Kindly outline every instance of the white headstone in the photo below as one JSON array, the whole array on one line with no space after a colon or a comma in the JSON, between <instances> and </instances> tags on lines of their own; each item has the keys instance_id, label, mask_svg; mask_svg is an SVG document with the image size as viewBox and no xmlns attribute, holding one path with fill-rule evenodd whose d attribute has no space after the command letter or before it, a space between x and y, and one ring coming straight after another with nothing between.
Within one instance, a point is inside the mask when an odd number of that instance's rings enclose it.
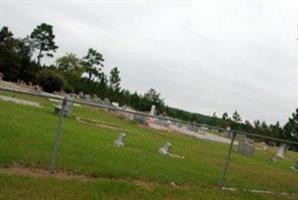
<instances>
[{"instance_id":1,"label":"white headstone","mask_svg":"<svg viewBox=\"0 0 298 200\"><path fill-rule=\"evenodd\" d=\"M160 148L159 151L161 154L166 155L170 153L171 151L171 144L168 142L167 142L163 145L164 146Z\"/></svg>"},{"instance_id":2,"label":"white headstone","mask_svg":"<svg viewBox=\"0 0 298 200\"><path fill-rule=\"evenodd\" d=\"M151 107L150 115L155 115L156 113L156 107L157 106L153 105Z\"/></svg>"},{"instance_id":3,"label":"white headstone","mask_svg":"<svg viewBox=\"0 0 298 200\"><path fill-rule=\"evenodd\" d=\"M120 134L116 140L114 141L114 145L118 147L122 147L125 146L125 142L126 134L124 133L120 133Z\"/></svg>"},{"instance_id":4,"label":"white headstone","mask_svg":"<svg viewBox=\"0 0 298 200\"><path fill-rule=\"evenodd\" d=\"M268 149L268 145L264 142L262 142L260 143L262 150L267 150Z\"/></svg>"},{"instance_id":5,"label":"white headstone","mask_svg":"<svg viewBox=\"0 0 298 200\"><path fill-rule=\"evenodd\" d=\"M278 157L284 159L285 157L286 152L287 152L289 147L288 146L287 144L281 144L278 149L278 151L276 157Z\"/></svg>"}]
</instances>

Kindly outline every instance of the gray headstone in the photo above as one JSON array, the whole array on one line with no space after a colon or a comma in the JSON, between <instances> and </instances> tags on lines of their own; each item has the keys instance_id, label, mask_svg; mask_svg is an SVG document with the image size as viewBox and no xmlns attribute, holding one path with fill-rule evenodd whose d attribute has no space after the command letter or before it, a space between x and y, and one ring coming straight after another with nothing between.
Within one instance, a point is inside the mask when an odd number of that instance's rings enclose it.
<instances>
[{"instance_id":1,"label":"gray headstone","mask_svg":"<svg viewBox=\"0 0 298 200\"><path fill-rule=\"evenodd\" d=\"M118 137L114 142L114 145L118 147L122 147L125 146L125 142L126 134L124 133L120 133Z\"/></svg>"},{"instance_id":2,"label":"gray headstone","mask_svg":"<svg viewBox=\"0 0 298 200\"><path fill-rule=\"evenodd\" d=\"M93 103L94 102L97 102L99 98L98 97L95 93L92 98Z\"/></svg>"},{"instance_id":3,"label":"gray headstone","mask_svg":"<svg viewBox=\"0 0 298 200\"><path fill-rule=\"evenodd\" d=\"M84 93L83 92L79 92L79 96L80 98L84 98Z\"/></svg>"},{"instance_id":4,"label":"gray headstone","mask_svg":"<svg viewBox=\"0 0 298 200\"><path fill-rule=\"evenodd\" d=\"M166 155L170 153L171 151L171 144L168 142L167 142L163 145L164 146L160 148L159 151L161 154Z\"/></svg>"},{"instance_id":5,"label":"gray headstone","mask_svg":"<svg viewBox=\"0 0 298 200\"><path fill-rule=\"evenodd\" d=\"M141 124L145 124L146 119L145 116L141 115L135 114L134 113L133 120Z\"/></svg>"},{"instance_id":6,"label":"gray headstone","mask_svg":"<svg viewBox=\"0 0 298 200\"><path fill-rule=\"evenodd\" d=\"M67 101L65 106L62 112L62 114L64 117L68 117L71 113L72 108L73 104L73 100L72 102L73 99L69 99L68 97L68 101ZM62 102L59 104L54 106L55 112L58 113L59 113L62 108Z\"/></svg>"},{"instance_id":7,"label":"gray headstone","mask_svg":"<svg viewBox=\"0 0 298 200\"><path fill-rule=\"evenodd\" d=\"M91 96L89 94L85 94L84 97L85 100L90 101L91 100Z\"/></svg>"},{"instance_id":8,"label":"gray headstone","mask_svg":"<svg viewBox=\"0 0 298 200\"><path fill-rule=\"evenodd\" d=\"M105 98L104 101L107 105L111 105L111 103L109 99L107 98Z\"/></svg>"},{"instance_id":9,"label":"gray headstone","mask_svg":"<svg viewBox=\"0 0 298 200\"><path fill-rule=\"evenodd\" d=\"M278 157L284 159L285 157L285 155L288 150L289 146L286 144L281 144L278 149L278 151L276 157Z\"/></svg>"},{"instance_id":10,"label":"gray headstone","mask_svg":"<svg viewBox=\"0 0 298 200\"><path fill-rule=\"evenodd\" d=\"M250 143L246 140L242 140L241 142L240 140L238 147L237 152L241 153L241 154L249 156L253 156L255 151L255 149L254 145Z\"/></svg>"}]
</instances>

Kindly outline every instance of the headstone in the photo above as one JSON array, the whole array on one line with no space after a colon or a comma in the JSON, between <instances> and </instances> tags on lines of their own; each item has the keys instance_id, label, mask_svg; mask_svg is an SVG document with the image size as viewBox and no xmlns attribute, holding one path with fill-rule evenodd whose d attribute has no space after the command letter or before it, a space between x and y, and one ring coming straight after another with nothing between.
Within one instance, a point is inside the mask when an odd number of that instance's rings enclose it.
<instances>
[{"instance_id":1,"label":"headstone","mask_svg":"<svg viewBox=\"0 0 298 200\"><path fill-rule=\"evenodd\" d=\"M64 109L63 108L62 114L64 117L68 117L70 115L72 108L73 104L73 100L68 98L68 100L66 102ZM57 113L59 113L61 111L62 107L62 102L59 104L54 106L56 114Z\"/></svg>"},{"instance_id":2,"label":"headstone","mask_svg":"<svg viewBox=\"0 0 298 200\"><path fill-rule=\"evenodd\" d=\"M156 107L157 106L153 105L151 107L150 115L155 115L156 113Z\"/></svg>"},{"instance_id":3,"label":"headstone","mask_svg":"<svg viewBox=\"0 0 298 200\"><path fill-rule=\"evenodd\" d=\"M105 98L104 101L107 105L111 105L111 103L109 99L107 98Z\"/></svg>"},{"instance_id":4,"label":"headstone","mask_svg":"<svg viewBox=\"0 0 298 200\"><path fill-rule=\"evenodd\" d=\"M276 157L284 159L285 157L285 155L288 150L289 146L286 144L281 144L278 149L278 151Z\"/></svg>"},{"instance_id":5,"label":"headstone","mask_svg":"<svg viewBox=\"0 0 298 200\"><path fill-rule=\"evenodd\" d=\"M168 155L171 151L171 144L168 142L167 142L163 145L164 146L160 148L159 151L160 153L164 155Z\"/></svg>"},{"instance_id":6,"label":"headstone","mask_svg":"<svg viewBox=\"0 0 298 200\"><path fill-rule=\"evenodd\" d=\"M141 124L145 124L146 122L146 117L142 115L136 114L134 114L133 119L133 120Z\"/></svg>"},{"instance_id":7,"label":"headstone","mask_svg":"<svg viewBox=\"0 0 298 200\"><path fill-rule=\"evenodd\" d=\"M79 96L80 98L84 98L84 92L79 92Z\"/></svg>"},{"instance_id":8,"label":"headstone","mask_svg":"<svg viewBox=\"0 0 298 200\"><path fill-rule=\"evenodd\" d=\"M93 101L97 102L96 101L98 100L98 96L95 94L93 94L92 97Z\"/></svg>"},{"instance_id":9,"label":"headstone","mask_svg":"<svg viewBox=\"0 0 298 200\"><path fill-rule=\"evenodd\" d=\"M239 142L237 152L241 153L241 154L249 156L253 156L255 151L255 148L253 144L248 141L249 140L243 139L245 140L242 140Z\"/></svg>"},{"instance_id":10,"label":"headstone","mask_svg":"<svg viewBox=\"0 0 298 200\"><path fill-rule=\"evenodd\" d=\"M91 100L91 96L89 94L85 94L84 97L85 100L90 101Z\"/></svg>"},{"instance_id":11,"label":"headstone","mask_svg":"<svg viewBox=\"0 0 298 200\"><path fill-rule=\"evenodd\" d=\"M262 150L267 150L268 149L268 145L264 142L261 142L260 145Z\"/></svg>"},{"instance_id":12,"label":"headstone","mask_svg":"<svg viewBox=\"0 0 298 200\"><path fill-rule=\"evenodd\" d=\"M122 147L125 146L125 140L126 134L124 133L120 133L120 134L116 140L114 141L114 145L118 147Z\"/></svg>"}]
</instances>

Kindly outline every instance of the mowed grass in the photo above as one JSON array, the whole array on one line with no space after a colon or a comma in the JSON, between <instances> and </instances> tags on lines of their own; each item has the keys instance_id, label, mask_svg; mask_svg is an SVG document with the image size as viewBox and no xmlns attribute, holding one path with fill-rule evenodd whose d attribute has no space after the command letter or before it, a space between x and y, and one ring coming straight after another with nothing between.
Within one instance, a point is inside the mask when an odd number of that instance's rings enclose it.
<instances>
[{"instance_id":1,"label":"mowed grass","mask_svg":"<svg viewBox=\"0 0 298 200\"><path fill-rule=\"evenodd\" d=\"M39 190L42 194L48 190L41 183L52 186L49 193L59 190L60 186L67 191L77 190L76 188L82 188L87 193L81 192L93 199L97 197L111 199L166 198L170 199L193 198L225 199L225 194L229 194L227 199L272 199L279 198L272 195L264 195L239 192L228 192L218 191L217 186L228 149L228 145L198 140L175 133L157 131L144 127L104 110L87 106L73 107L72 116L63 120L62 139L59 148L56 169L99 178L90 182L71 181L52 178L41 179L34 177L0 174L1 191L5 193L19 194L18 189L24 187L28 188L28 199L31 191ZM0 101L0 164L4 167L17 166L48 169L50 160L56 125L57 117L53 112L53 103L44 98L15 94L1 92L2 94L19 97L24 99L33 100L41 104L43 108L37 108ZM272 151L257 151L255 157L246 157L233 152L230 168L226 178L227 186L267 190L282 192L298 192L298 173L289 169L297 158L297 153L289 152L286 159L274 164L268 160L276 153ZM171 142L173 149L173 153L185 157L185 159L179 159L162 156L157 151L165 142ZM127 136L126 148L117 148L112 144L120 132L125 132ZM153 191L134 185L134 180L157 184ZM75 195L77 191L66 197L61 189L62 194L58 198L81 199L85 196ZM85 124L77 121L76 117L97 121L93 124ZM178 188L168 187L173 181ZM27 186L24 182L32 183L32 187ZM98 181L104 177L106 181ZM99 185L109 185L103 188ZM106 125L104 128L99 125ZM170 193L170 197L166 195Z\"/></svg>"}]
</instances>

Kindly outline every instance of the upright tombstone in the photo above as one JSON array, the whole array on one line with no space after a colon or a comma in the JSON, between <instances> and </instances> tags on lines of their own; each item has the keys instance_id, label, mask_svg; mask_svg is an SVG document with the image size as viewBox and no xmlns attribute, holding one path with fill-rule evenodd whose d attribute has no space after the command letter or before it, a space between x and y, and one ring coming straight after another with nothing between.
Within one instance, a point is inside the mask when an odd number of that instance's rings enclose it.
<instances>
[{"instance_id":1,"label":"upright tombstone","mask_svg":"<svg viewBox=\"0 0 298 200\"><path fill-rule=\"evenodd\" d=\"M99 98L98 97L95 93L92 97L92 100L95 104L97 102Z\"/></svg>"},{"instance_id":2,"label":"upright tombstone","mask_svg":"<svg viewBox=\"0 0 298 200\"><path fill-rule=\"evenodd\" d=\"M265 151L268 149L268 145L264 142L261 142L260 145L261 145L261 149Z\"/></svg>"},{"instance_id":3,"label":"upright tombstone","mask_svg":"<svg viewBox=\"0 0 298 200\"><path fill-rule=\"evenodd\" d=\"M238 152L243 155L249 156L253 156L255 151L255 148L253 142L251 142L247 139L243 139L239 142L237 152Z\"/></svg>"},{"instance_id":4,"label":"upright tombstone","mask_svg":"<svg viewBox=\"0 0 298 200\"><path fill-rule=\"evenodd\" d=\"M65 105L63 109L62 101L60 104L54 106L55 110L55 112L59 114L61 110L63 116L66 117L68 117L71 113L72 108L73 104L73 99L67 98L66 104Z\"/></svg>"},{"instance_id":5,"label":"upright tombstone","mask_svg":"<svg viewBox=\"0 0 298 200\"><path fill-rule=\"evenodd\" d=\"M125 146L125 142L126 134L124 133L120 133L118 137L114 142L114 145L118 147L122 147Z\"/></svg>"},{"instance_id":6,"label":"upright tombstone","mask_svg":"<svg viewBox=\"0 0 298 200\"><path fill-rule=\"evenodd\" d=\"M136 114L134 114L133 119L135 121L141 124L145 124L146 120L146 117L142 115Z\"/></svg>"},{"instance_id":7,"label":"upright tombstone","mask_svg":"<svg viewBox=\"0 0 298 200\"><path fill-rule=\"evenodd\" d=\"M156 113L156 107L157 106L153 105L151 107L150 115L154 116Z\"/></svg>"},{"instance_id":8,"label":"upright tombstone","mask_svg":"<svg viewBox=\"0 0 298 200\"><path fill-rule=\"evenodd\" d=\"M111 105L111 103L109 99L107 98L106 98L103 100L106 105Z\"/></svg>"},{"instance_id":9,"label":"upright tombstone","mask_svg":"<svg viewBox=\"0 0 298 200\"><path fill-rule=\"evenodd\" d=\"M91 99L91 95L87 94L86 95L85 93L84 98L86 101L90 101Z\"/></svg>"},{"instance_id":10,"label":"upright tombstone","mask_svg":"<svg viewBox=\"0 0 298 200\"><path fill-rule=\"evenodd\" d=\"M281 144L278 149L278 151L276 157L284 159L285 158L285 154L286 154L289 148L290 147L286 144Z\"/></svg>"},{"instance_id":11,"label":"upright tombstone","mask_svg":"<svg viewBox=\"0 0 298 200\"><path fill-rule=\"evenodd\" d=\"M79 92L79 96L80 98L84 98L84 92Z\"/></svg>"},{"instance_id":12,"label":"upright tombstone","mask_svg":"<svg viewBox=\"0 0 298 200\"><path fill-rule=\"evenodd\" d=\"M162 146L164 147L159 148L159 153L163 155L167 155L171 153L171 144L168 142L167 142Z\"/></svg>"}]
</instances>

